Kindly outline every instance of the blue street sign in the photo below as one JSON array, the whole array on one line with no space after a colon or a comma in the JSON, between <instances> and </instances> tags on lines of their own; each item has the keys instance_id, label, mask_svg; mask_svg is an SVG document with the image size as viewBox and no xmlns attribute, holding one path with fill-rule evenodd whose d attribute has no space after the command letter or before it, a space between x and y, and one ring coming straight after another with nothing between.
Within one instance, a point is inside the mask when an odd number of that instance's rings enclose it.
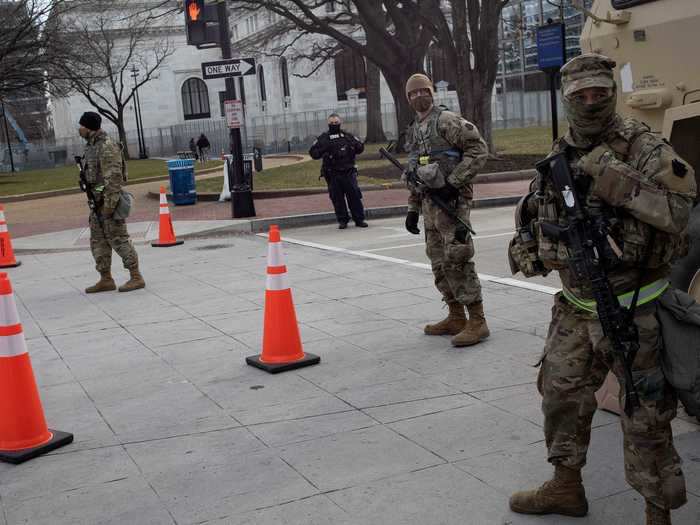
<instances>
[{"instance_id":1,"label":"blue street sign","mask_svg":"<svg viewBox=\"0 0 700 525\"><path fill-rule=\"evenodd\" d=\"M563 24L559 23L545 25L537 28L537 40L538 66L540 70L559 69L566 62L565 37L565 29Z\"/></svg>"}]
</instances>

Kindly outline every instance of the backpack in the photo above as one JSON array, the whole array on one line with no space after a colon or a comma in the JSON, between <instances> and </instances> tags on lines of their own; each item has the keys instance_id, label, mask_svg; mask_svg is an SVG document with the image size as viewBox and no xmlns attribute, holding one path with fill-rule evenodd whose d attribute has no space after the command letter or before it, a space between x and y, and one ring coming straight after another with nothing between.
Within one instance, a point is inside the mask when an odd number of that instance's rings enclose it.
<instances>
[{"instance_id":1,"label":"backpack","mask_svg":"<svg viewBox=\"0 0 700 525\"><path fill-rule=\"evenodd\" d=\"M691 296L679 290L670 288L656 301L657 307L656 314L660 324L664 347L661 357L661 366L667 381L674 387L688 414L700 418L700 305Z\"/></svg>"}]
</instances>

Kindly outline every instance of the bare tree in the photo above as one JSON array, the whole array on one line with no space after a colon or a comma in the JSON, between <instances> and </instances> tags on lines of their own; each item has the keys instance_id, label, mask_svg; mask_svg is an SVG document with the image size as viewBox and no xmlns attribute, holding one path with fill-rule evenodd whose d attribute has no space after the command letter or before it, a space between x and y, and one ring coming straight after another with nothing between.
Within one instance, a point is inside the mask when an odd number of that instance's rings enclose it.
<instances>
[{"instance_id":1,"label":"bare tree","mask_svg":"<svg viewBox=\"0 0 700 525\"><path fill-rule=\"evenodd\" d=\"M80 0L81 6L70 19L63 21L62 46L73 50L70 61L57 64L51 75L62 81L56 83L58 90L64 94L79 93L104 117L115 125L128 159L128 151L124 119L126 108L134 96L134 91L158 76L158 70L175 50L165 30L153 21L164 16L160 4L152 9L145 9L135 12L130 9L126 1L105 3L99 0ZM135 66L139 73L135 83L131 72ZM169 2L162 2L169 14L173 13Z\"/></svg>"},{"instance_id":2,"label":"bare tree","mask_svg":"<svg viewBox=\"0 0 700 525\"><path fill-rule=\"evenodd\" d=\"M428 0L416 13L432 28L436 41L447 57L447 67L455 71L456 89L462 114L478 126L488 143L492 147L492 128L491 97L498 70L498 31L502 10L511 0L448 0L451 24L448 20L448 12L442 8L440 0Z\"/></svg>"},{"instance_id":3,"label":"bare tree","mask_svg":"<svg viewBox=\"0 0 700 525\"><path fill-rule=\"evenodd\" d=\"M24 96L34 96L45 91L48 78L47 73L51 64L66 58L64 51L56 41L56 26L51 22L71 8L65 0L18 0L11 2L0 2L0 17L3 21L0 33L0 99L4 100L9 96L20 94Z\"/></svg>"},{"instance_id":4,"label":"bare tree","mask_svg":"<svg viewBox=\"0 0 700 525\"><path fill-rule=\"evenodd\" d=\"M291 22L300 35L321 34L333 39L339 46L357 52L376 65L384 76L394 99L399 131L403 130L414 117L405 95L405 82L411 74L423 70L423 61L428 47L433 37L432 28L427 26L420 17L416 16L414 2L393 0L232 0L231 5L246 12L269 11ZM317 44L310 58L331 58L334 46L325 44ZM418 0L416 5L421 6L425 0Z\"/></svg>"}]
</instances>

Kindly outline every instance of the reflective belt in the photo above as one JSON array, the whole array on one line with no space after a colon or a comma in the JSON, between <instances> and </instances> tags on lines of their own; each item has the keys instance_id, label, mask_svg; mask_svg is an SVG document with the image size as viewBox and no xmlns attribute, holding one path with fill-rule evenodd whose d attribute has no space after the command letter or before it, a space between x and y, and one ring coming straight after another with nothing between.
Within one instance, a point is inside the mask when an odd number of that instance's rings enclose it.
<instances>
[{"instance_id":1,"label":"reflective belt","mask_svg":"<svg viewBox=\"0 0 700 525\"><path fill-rule=\"evenodd\" d=\"M660 279L644 286L640 289L637 306L640 306L653 301L663 294L670 284L666 279ZM597 315L596 301L579 298L564 286L562 290L563 295L571 304L580 309ZM626 308L630 308L634 294L634 290L617 296L620 305Z\"/></svg>"}]
</instances>

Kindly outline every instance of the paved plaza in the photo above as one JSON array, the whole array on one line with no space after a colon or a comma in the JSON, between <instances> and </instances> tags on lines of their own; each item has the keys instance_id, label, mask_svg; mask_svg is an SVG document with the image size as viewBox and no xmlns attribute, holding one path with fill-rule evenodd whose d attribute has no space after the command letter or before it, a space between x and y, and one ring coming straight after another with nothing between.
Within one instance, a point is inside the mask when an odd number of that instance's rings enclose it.
<instances>
[{"instance_id":1,"label":"paved plaza","mask_svg":"<svg viewBox=\"0 0 700 525\"><path fill-rule=\"evenodd\" d=\"M88 296L82 290L97 279L88 250L19 254L23 266L9 270L49 426L76 434L74 444L19 466L0 464L0 525L149 524L422 525L643 524L643 501L624 481L619 418L601 411L596 414L584 480L591 506L588 518L526 517L508 511L509 493L548 479L539 395L534 384L557 280L510 281L504 258L513 208L475 210L477 270L484 275L484 300L492 337L473 348L454 349L446 337L425 337L422 326L445 315L417 237L402 231L402 219L374 220L367 230L350 228L341 234L331 225L282 231L289 275L305 350L321 356L322 364L273 376L245 364L245 357L261 352L267 244L265 236L237 234L188 241L168 250L137 246L148 288L127 294L105 293ZM676 444L685 464L689 504L673 513L674 525L700 524L700 427L688 418L674 420ZM114 272L119 284L128 278L125 270Z\"/></svg>"}]
</instances>

